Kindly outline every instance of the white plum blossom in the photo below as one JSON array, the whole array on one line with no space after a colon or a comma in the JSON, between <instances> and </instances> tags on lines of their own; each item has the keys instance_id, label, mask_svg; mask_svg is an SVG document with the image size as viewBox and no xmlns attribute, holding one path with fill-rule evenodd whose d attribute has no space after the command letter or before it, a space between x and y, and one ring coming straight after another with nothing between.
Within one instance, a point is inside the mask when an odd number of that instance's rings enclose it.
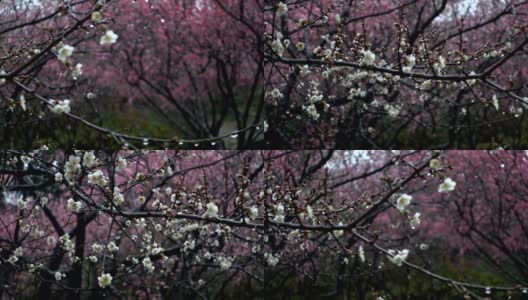
<instances>
[{"instance_id":1,"label":"white plum blossom","mask_svg":"<svg viewBox=\"0 0 528 300\"><path fill-rule=\"evenodd\" d=\"M438 192L442 193L443 192L449 192L454 190L457 183L450 178L446 178L443 183L439 185L438 190Z\"/></svg>"},{"instance_id":2,"label":"white plum blossom","mask_svg":"<svg viewBox=\"0 0 528 300\"><path fill-rule=\"evenodd\" d=\"M99 11L95 11L91 14L91 18L92 22L97 23L101 21L103 17L101 13Z\"/></svg>"},{"instance_id":3,"label":"white plum blossom","mask_svg":"<svg viewBox=\"0 0 528 300\"><path fill-rule=\"evenodd\" d=\"M251 194L247 191L244 191L242 195L245 200L246 198L246 200L251 198Z\"/></svg>"},{"instance_id":4,"label":"white plum blossom","mask_svg":"<svg viewBox=\"0 0 528 300\"><path fill-rule=\"evenodd\" d=\"M127 165L127 163L126 159L125 159L121 157L119 157L117 161L116 169L121 171L126 169Z\"/></svg>"},{"instance_id":5,"label":"white plum blossom","mask_svg":"<svg viewBox=\"0 0 528 300\"><path fill-rule=\"evenodd\" d=\"M470 79L466 81L469 87L470 85L470 87L476 84L477 83L477 79ZM472 72L468 75L470 76L474 76L477 74L474 72Z\"/></svg>"},{"instance_id":6,"label":"white plum blossom","mask_svg":"<svg viewBox=\"0 0 528 300\"><path fill-rule=\"evenodd\" d=\"M50 108L52 112L57 114L68 113L70 112L70 101L69 99L65 99L61 101L58 101L58 102L52 99L49 100L49 101L52 105L52 107Z\"/></svg>"},{"instance_id":7,"label":"white plum blossom","mask_svg":"<svg viewBox=\"0 0 528 300\"><path fill-rule=\"evenodd\" d=\"M275 208L275 216L274 221L281 222L283 222L285 217L284 214L284 205L281 203L279 203Z\"/></svg>"},{"instance_id":8,"label":"white plum blossom","mask_svg":"<svg viewBox=\"0 0 528 300\"><path fill-rule=\"evenodd\" d=\"M117 206L124 202L125 201L124 197L121 193L118 187L114 187L113 196L113 201L116 206Z\"/></svg>"},{"instance_id":9,"label":"white plum blossom","mask_svg":"<svg viewBox=\"0 0 528 300\"><path fill-rule=\"evenodd\" d=\"M6 83L6 79L4 78L0 78L0 86L4 85ZM0 70L0 75L6 75L6 74L5 70Z\"/></svg>"},{"instance_id":10,"label":"white plum blossom","mask_svg":"<svg viewBox=\"0 0 528 300\"><path fill-rule=\"evenodd\" d=\"M293 240L299 238L301 236L300 231L299 229L294 229L296 230L293 230L288 234L287 239L289 240Z\"/></svg>"},{"instance_id":11,"label":"white plum blossom","mask_svg":"<svg viewBox=\"0 0 528 300\"><path fill-rule=\"evenodd\" d=\"M96 252L94 253L99 253L105 248L101 245L96 243L94 244L93 244L91 248L92 248L92 251Z\"/></svg>"},{"instance_id":12,"label":"white plum blossom","mask_svg":"<svg viewBox=\"0 0 528 300\"><path fill-rule=\"evenodd\" d=\"M18 199L17 200L17 206L19 209L23 209L26 208L27 202L23 200L25 199L20 198Z\"/></svg>"},{"instance_id":13,"label":"white plum blossom","mask_svg":"<svg viewBox=\"0 0 528 300\"><path fill-rule=\"evenodd\" d=\"M271 49L278 55L282 57L283 56L284 48L284 47L280 39L276 38L271 44Z\"/></svg>"},{"instance_id":14,"label":"white plum blossom","mask_svg":"<svg viewBox=\"0 0 528 300\"><path fill-rule=\"evenodd\" d=\"M337 25L341 24L342 21L341 16L339 13L335 15L335 18L336 24L339 24Z\"/></svg>"},{"instance_id":15,"label":"white plum blossom","mask_svg":"<svg viewBox=\"0 0 528 300\"><path fill-rule=\"evenodd\" d=\"M148 256L142 260L143 267L144 266L147 271L147 272L151 273L153 272L155 268L152 263L152 262Z\"/></svg>"},{"instance_id":16,"label":"white plum blossom","mask_svg":"<svg viewBox=\"0 0 528 300\"><path fill-rule=\"evenodd\" d=\"M394 250L390 249L392 250L388 250L388 253L391 255L388 257L390 261L398 266L402 266L403 262L407 259L409 252L409 250L408 249L404 249L399 251Z\"/></svg>"},{"instance_id":17,"label":"white plum blossom","mask_svg":"<svg viewBox=\"0 0 528 300\"><path fill-rule=\"evenodd\" d=\"M24 169L28 169L27 168L29 164L33 159L31 157L24 155L23 154L20 158L24 165Z\"/></svg>"},{"instance_id":18,"label":"white plum blossom","mask_svg":"<svg viewBox=\"0 0 528 300\"><path fill-rule=\"evenodd\" d=\"M428 91L432 89L433 83L431 80L427 80L421 83L423 84L420 85L420 89L423 91Z\"/></svg>"},{"instance_id":19,"label":"white plum blossom","mask_svg":"<svg viewBox=\"0 0 528 300\"><path fill-rule=\"evenodd\" d=\"M19 260L17 256L15 255L11 255L8 259L7 261L12 264L14 264Z\"/></svg>"},{"instance_id":20,"label":"white plum blossom","mask_svg":"<svg viewBox=\"0 0 528 300\"><path fill-rule=\"evenodd\" d=\"M119 249L120 248L116 245L114 241L112 241L107 245L107 249L111 252L117 252Z\"/></svg>"},{"instance_id":21,"label":"white plum blossom","mask_svg":"<svg viewBox=\"0 0 528 300\"><path fill-rule=\"evenodd\" d=\"M109 30L101 37L100 41L100 45L106 46L104 45L110 45L115 43L118 37L119 36L112 31L113 30Z\"/></svg>"},{"instance_id":22,"label":"white plum blossom","mask_svg":"<svg viewBox=\"0 0 528 300\"><path fill-rule=\"evenodd\" d=\"M65 179L69 182L71 182L77 174L78 175L81 171L81 166L80 161L81 163L81 158L78 156L74 155L70 155L64 167L64 175Z\"/></svg>"},{"instance_id":23,"label":"white plum blossom","mask_svg":"<svg viewBox=\"0 0 528 300\"><path fill-rule=\"evenodd\" d=\"M312 219L314 218L313 209L309 204L307 207L306 205L306 211L307 217L308 219Z\"/></svg>"},{"instance_id":24,"label":"white plum blossom","mask_svg":"<svg viewBox=\"0 0 528 300\"><path fill-rule=\"evenodd\" d=\"M28 266L28 272L30 273L34 273L37 269L38 268L42 267L40 265L30 264Z\"/></svg>"},{"instance_id":25,"label":"white plum blossom","mask_svg":"<svg viewBox=\"0 0 528 300\"><path fill-rule=\"evenodd\" d=\"M195 248L196 244L195 240L190 241L188 240L184 242L184 248L183 246L184 251L193 250Z\"/></svg>"},{"instance_id":26,"label":"white plum blossom","mask_svg":"<svg viewBox=\"0 0 528 300\"><path fill-rule=\"evenodd\" d=\"M94 154L94 151L86 151L83 156L83 160L82 164L87 168L90 168L95 165L96 161L96 158Z\"/></svg>"},{"instance_id":27,"label":"white plum blossom","mask_svg":"<svg viewBox=\"0 0 528 300\"><path fill-rule=\"evenodd\" d=\"M431 159L429 163L429 167L434 170L438 170L440 168L441 164L439 160L437 159Z\"/></svg>"},{"instance_id":28,"label":"white plum blossom","mask_svg":"<svg viewBox=\"0 0 528 300\"><path fill-rule=\"evenodd\" d=\"M269 253L265 253L264 255L266 259L268 265L272 267L276 266L279 260L279 257Z\"/></svg>"},{"instance_id":29,"label":"white plum blossom","mask_svg":"<svg viewBox=\"0 0 528 300\"><path fill-rule=\"evenodd\" d=\"M412 196L407 194L403 194L399 197L397 198L396 203L396 208L401 212L403 212L407 206L411 203L412 197Z\"/></svg>"},{"instance_id":30,"label":"white plum blossom","mask_svg":"<svg viewBox=\"0 0 528 300\"><path fill-rule=\"evenodd\" d=\"M83 65L79 63L77 63L73 71L72 72L72 76L74 80L76 80L81 76L83 71L82 69Z\"/></svg>"},{"instance_id":31,"label":"white plum blossom","mask_svg":"<svg viewBox=\"0 0 528 300\"><path fill-rule=\"evenodd\" d=\"M312 119L317 120L318 120L320 116L315 106L315 105L312 104L307 107L306 108L306 112L310 115Z\"/></svg>"},{"instance_id":32,"label":"white plum blossom","mask_svg":"<svg viewBox=\"0 0 528 300\"><path fill-rule=\"evenodd\" d=\"M407 73L410 73L416 64L416 57L413 55L409 55L406 59L406 63L402 70Z\"/></svg>"},{"instance_id":33,"label":"white plum blossom","mask_svg":"<svg viewBox=\"0 0 528 300\"><path fill-rule=\"evenodd\" d=\"M358 255L361 261L364 262L365 262L365 255L364 251L363 246L360 245L358 251Z\"/></svg>"},{"instance_id":34,"label":"white plum blossom","mask_svg":"<svg viewBox=\"0 0 528 300\"><path fill-rule=\"evenodd\" d=\"M436 72L442 72L446 67L446 61L444 57L440 55L439 57L438 55L438 62L433 65L434 68Z\"/></svg>"},{"instance_id":35,"label":"white plum blossom","mask_svg":"<svg viewBox=\"0 0 528 300\"><path fill-rule=\"evenodd\" d=\"M248 215L251 220L255 220L258 216L258 207L254 205L255 206L250 207L248 213Z\"/></svg>"},{"instance_id":36,"label":"white plum blossom","mask_svg":"<svg viewBox=\"0 0 528 300\"><path fill-rule=\"evenodd\" d=\"M206 282L202 279L199 279L197 283L198 288L199 287L203 287L201 286L205 285Z\"/></svg>"},{"instance_id":37,"label":"white plum blossom","mask_svg":"<svg viewBox=\"0 0 528 300\"><path fill-rule=\"evenodd\" d=\"M232 263L230 259L226 257L220 257L216 259L219 261L219 262L221 270L227 270L231 267Z\"/></svg>"},{"instance_id":38,"label":"white plum blossom","mask_svg":"<svg viewBox=\"0 0 528 300\"><path fill-rule=\"evenodd\" d=\"M57 58L62 62L66 62L71 55L73 54L74 49L75 48L69 45L63 45L58 51Z\"/></svg>"},{"instance_id":39,"label":"white plum blossom","mask_svg":"<svg viewBox=\"0 0 528 300\"><path fill-rule=\"evenodd\" d=\"M59 238L59 243L64 250L68 251L72 251L74 248L74 244L69 237L70 236L66 233Z\"/></svg>"},{"instance_id":40,"label":"white plum blossom","mask_svg":"<svg viewBox=\"0 0 528 300\"><path fill-rule=\"evenodd\" d=\"M57 271L54 275L56 281L60 281L63 277L63 274Z\"/></svg>"},{"instance_id":41,"label":"white plum blossom","mask_svg":"<svg viewBox=\"0 0 528 300\"><path fill-rule=\"evenodd\" d=\"M303 51L305 48L305 43L301 42L297 42L299 43L295 43L297 44L295 45L298 51Z\"/></svg>"},{"instance_id":42,"label":"white plum blossom","mask_svg":"<svg viewBox=\"0 0 528 300\"><path fill-rule=\"evenodd\" d=\"M517 107L516 109L516 107L512 105L509 109L510 113L515 115L515 117L518 117L523 114L523 108L521 107Z\"/></svg>"},{"instance_id":43,"label":"white plum blossom","mask_svg":"<svg viewBox=\"0 0 528 300\"><path fill-rule=\"evenodd\" d=\"M394 118L398 116L400 112L400 108L399 106L387 104L385 107L385 109L390 117Z\"/></svg>"},{"instance_id":44,"label":"white plum blossom","mask_svg":"<svg viewBox=\"0 0 528 300\"><path fill-rule=\"evenodd\" d=\"M81 211L82 207L82 203L79 201L73 201L75 200L71 198L67 200L67 207L74 212L79 213Z\"/></svg>"},{"instance_id":45,"label":"white plum blossom","mask_svg":"<svg viewBox=\"0 0 528 300\"><path fill-rule=\"evenodd\" d=\"M300 67L300 75L302 76L306 76L311 73L310 67L308 65L304 65Z\"/></svg>"},{"instance_id":46,"label":"white plum blossom","mask_svg":"<svg viewBox=\"0 0 528 300\"><path fill-rule=\"evenodd\" d=\"M333 233L336 238L338 238L342 236L343 236L344 232L343 230L334 230ZM343 226L343 224L344 223L340 222L339 221L338 226Z\"/></svg>"},{"instance_id":47,"label":"white plum blossom","mask_svg":"<svg viewBox=\"0 0 528 300\"><path fill-rule=\"evenodd\" d=\"M494 108L498 111L500 107L499 106L499 102L497 97L495 93L492 98L492 104Z\"/></svg>"},{"instance_id":48,"label":"white plum blossom","mask_svg":"<svg viewBox=\"0 0 528 300\"><path fill-rule=\"evenodd\" d=\"M364 50L360 52L363 56L362 60L360 62L361 65L364 65L369 66L374 65L375 59L376 61L376 56L372 51L368 50Z\"/></svg>"},{"instance_id":49,"label":"white plum blossom","mask_svg":"<svg viewBox=\"0 0 528 300\"><path fill-rule=\"evenodd\" d=\"M271 92L270 94L272 98L281 98L283 96L281 92L278 90L280 89L274 88Z\"/></svg>"},{"instance_id":50,"label":"white plum blossom","mask_svg":"<svg viewBox=\"0 0 528 300\"><path fill-rule=\"evenodd\" d=\"M207 209L204 215L206 217L210 218L214 218L218 216L218 208L215 203L210 202L206 204Z\"/></svg>"},{"instance_id":51,"label":"white plum blossom","mask_svg":"<svg viewBox=\"0 0 528 300\"><path fill-rule=\"evenodd\" d=\"M420 219L421 213L418 212L417 211L411 219L410 222L411 227L414 229L419 225L421 221Z\"/></svg>"},{"instance_id":52,"label":"white plum blossom","mask_svg":"<svg viewBox=\"0 0 528 300\"><path fill-rule=\"evenodd\" d=\"M27 107L26 106L26 100L24 95L22 95L24 94L20 95L19 100L20 105L23 111L26 111Z\"/></svg>"},{"instance_id":53,"label":"white plum blossom","mask_svg":"<svg viewBox=\"0 0 528 300\"><path fill-rule=\"evenodd\" d=\"M277 15L279 16L283 16L287 14L288 12L288 5L282 2L279 2L277 5Z\"/></svg>"},{"instance_id":54,"label":"white plum blossom","mask_svg":"<svg viewBox=\"0 0 528 300\"><path fill-rule=\"evenodd\" d=\"M96 184L102 187L107 186L105 185L109 182L108 181L101 170L98 170L96 171L87 175L88 180L88 184Z\"/></svg>"},{"instance_id":55,"label":"white plum blossom","mask_svg":"<svg viewBox=\"0 0 528 300\"><path fill-rule=\"evenodd\" d=\"M111 284L113 278L110 274L106 273L107 274L103 274L96 279L98 279L98 283L101 288L105 288Z\"/></svg>"},{"instance_id":56,"label":"white plum blossom","mask_svg":"<svg viewBox=\"0 0 528 300\"><path fill-rule=\"evenodd\" d=\"M308 101L311 103L315 103L321 101L323 99L323 95L318 93L320 92L318 91L314 91L316 92L310 93Z\"/></svg>"}]
</instances>

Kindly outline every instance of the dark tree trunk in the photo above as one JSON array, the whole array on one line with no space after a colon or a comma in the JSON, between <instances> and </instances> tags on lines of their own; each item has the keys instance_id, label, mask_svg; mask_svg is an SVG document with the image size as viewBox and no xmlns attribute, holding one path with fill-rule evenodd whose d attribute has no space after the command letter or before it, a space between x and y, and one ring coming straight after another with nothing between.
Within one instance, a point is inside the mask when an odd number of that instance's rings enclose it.
<instances>
[{"instance_id":1,"label":"dark tree trunk","mask_svg":"<svg viewBox=\"0 0 528 300\"><path fill-rule=\"evenodd\" d=\"M81 295L80 291L82 287L82 275L83 273L82 269L84 257L84 248L86 235L85 228L85 214L80 212L77 216L77 227L79 230L77 233L76 238L75 257L79 257L79 260L73 264L73 269L70 275L71 281L71 287L75 289L75 290L71 292L69 299L77 300L81 300Z\"/></svg>"}]
</instances>

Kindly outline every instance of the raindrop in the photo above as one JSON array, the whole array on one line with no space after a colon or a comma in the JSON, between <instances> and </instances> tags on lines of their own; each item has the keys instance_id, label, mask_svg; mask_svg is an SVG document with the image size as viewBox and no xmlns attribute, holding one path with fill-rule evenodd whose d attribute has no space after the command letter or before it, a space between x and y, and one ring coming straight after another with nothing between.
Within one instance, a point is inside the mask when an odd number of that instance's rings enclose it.
<instances>
[{"instance_id":1,"label":"raindrop","mask_svg":"<svg viewBox=\"0 0 528 300\"><path fill-rule=\"evenodd\" d=\"M149 142L147 138L144 138L143 140L143 144L144 146L148 146Z\"/></svg>"},{"instance_id":2,"label":"raindrop","mask_svg":"<svg viewBox=\"0 0 528 300\"><path fill-rule=\"evenodd\" d=\"M486 287L485 289L485 293L488 295L491 294L491 288L490 287Z\"/></svg>"},{"instance_id":3,"label":"raindrop","mask_svg":"<svg viewBox=\"0 0 528 300\"><path fill-rule=\"evenodd\" d=\"M521 290L523 294L524 294L528 293L528 288L522 288Z\"/></svg>"}]
</instances>

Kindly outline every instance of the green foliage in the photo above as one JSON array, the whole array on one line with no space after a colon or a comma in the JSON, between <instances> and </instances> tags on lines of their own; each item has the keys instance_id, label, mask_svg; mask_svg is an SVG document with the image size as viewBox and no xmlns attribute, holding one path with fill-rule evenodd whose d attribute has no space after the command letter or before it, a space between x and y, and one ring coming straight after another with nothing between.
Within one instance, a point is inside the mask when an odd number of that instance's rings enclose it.
<instances>
[{"instance_id":1,"label":"green foliage","mask_svg":"<svg viewBox=\"0 0 528 300\"><path fill-rule=\"evenodd\" d=\"M341 266L335 261L326 263L327 268L321 271L318 276L311 278L303 278L285 269L277 269L269 274L269 281L266 289L267 293L275 295L274 299L286 299L290 300L303 299L339 299L377 300L379 296L386 300L398 299L451 300L463 299L462 294L449 284L432 278L418 271L404 267L398 267L381 257L382 268L372 268L371 261L363 263L355 259L346 266L347 270L342 276L343 280L339 282L335 276ZM449 257L445 254L431 252L427 254L427 261L432 261L434 265L425 267L436 273L455 280L470 282L493 286L497 285L508 286L511 282L490 265L485 264L479 259L470 255L462 257ZM523 299L520 290L511 294L492 291L493 299L507 299L509 295L514 299ZM485 296L484 290L471 290L478 295ZM380 261L376 260L373 266L380 265Z\"/></svg>"},{"instance_id":2,"label":"green foliage","mask_svg":"<svg viewBox=\"0 0 528 300\"><path fill-rule=\"evenodd\" d=\"M491 150L503 147L510 149L525 149L528 145L528 115L525 114L516 118L510 115L505 115L497 112L493 109L487 108L483 108L479 109L475 107L471 112L471 118L458 118L457 128L450 128L447 126L437 126L436 130L432 131L424 126L415 125L405 128L401 131L397 131L403 123L400 121L382 120L380 128L385 128L375 142L383 148L400 149L436 149L440 148L455 149ZM453 112L445 111L435 113L439 119L447 119L449 114ZM394 137L396 132L399 133ZM469 122L470 119L474 121Z\"/></svg>"},{"instance_id":3,"label":"green foliage","mask_svg":"<svg viewBox=\"0 0 528 300\"><path fill-rule=\"evenodd\" d=\"M39 120L29 122L30 116L13 122L13 126L3 128L5 137L0 143L0 147L5 148L28 149L36 149L45 145L49 148L66 150L73 149L119 149L123 146L112 136L90 128L79 122L60 115L49 114ZM138 136L145 136L167 138L177 135L178 131L172 127L159 115L152 110L138 104L132 105L124 104L120 105L106 99L102 99L95 103L87 103L74 109L85 119L99 126L121 133ZM139 142L136 146L140 147Z\"/></svg>"}]
</instances>

